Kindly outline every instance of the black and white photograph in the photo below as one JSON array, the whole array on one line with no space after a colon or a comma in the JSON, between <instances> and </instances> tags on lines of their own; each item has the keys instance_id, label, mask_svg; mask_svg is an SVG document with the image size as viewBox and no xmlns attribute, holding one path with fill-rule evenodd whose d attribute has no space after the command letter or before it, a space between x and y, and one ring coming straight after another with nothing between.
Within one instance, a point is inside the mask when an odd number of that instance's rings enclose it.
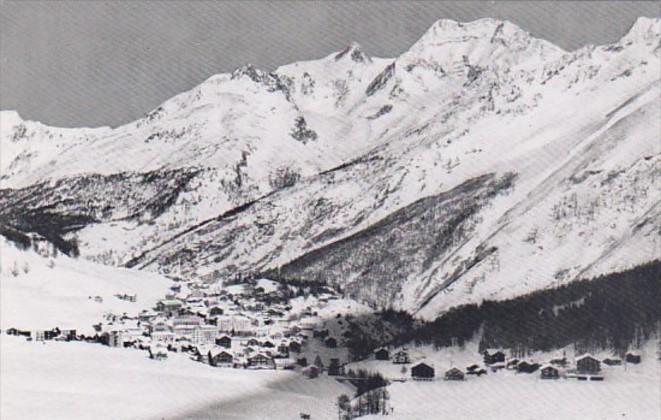
<instances>
[{"instance_id":1,"label":"black and white photograph","mask_svg":"<svg viewBox=\"0 0 661 420\"><path fill-rule=\"evenodd\" d=\"M661 1L382 1L0 0L0 420L661 420Z\"/></svg>"}]
</instances>

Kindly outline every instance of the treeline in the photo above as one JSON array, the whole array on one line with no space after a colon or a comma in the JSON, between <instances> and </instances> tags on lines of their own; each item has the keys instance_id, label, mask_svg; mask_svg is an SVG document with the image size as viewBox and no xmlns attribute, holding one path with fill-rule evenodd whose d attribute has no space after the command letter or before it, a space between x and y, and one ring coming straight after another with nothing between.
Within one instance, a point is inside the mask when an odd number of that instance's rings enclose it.
<instances>
[{"instance_id":1,"label":"treeline","mask_svg":"<svg viewBox=\"0 0 661 420\"><path fill-rule=\"evenodd\" d=\"M444 347L456 344L461 345L474 338L481 328L480 351L486 348L507 348L521 355L535 351L547 351L573 344L581 351L609 349L622 354L631 346L637 347L645 340L658 333L661 319L661 261L657 260L622 272L604 275L588 280L577 281L556 288L538 291L528 295L505 301L486 301L479 305L467 305L455 308L433 321L412 329L410 334L397 337L398 342L432 343L437 347Z\"/></svg>"},{"instance_id":2,"label":"treeline","mask_svg":"<svg viewBox=\"0 0 661 420\"><path fill-rule=\"evenodd\" d=\"M592 279L573 282L556 288L541 290L527 295L504 301L485 301L481 304L470 304L453 308L431 322L416 321L406 312L388 310L375 315L388 331L392 332L393 338L380 341L369 332L371 322L363 322L367 327L362 330L353 331L347 342L351 351L366 357L377 347L388 344L398 346L414 343L418 345L431 344L438 348L461 345L479 337L480 352L488 347L510 349L515 356L522 356L535 351L548 351L574 344L579 352L606 349L622 354L632 347L637 347L652 336L658 336L661 330L661 259L625 271L603 275Z\"/></svg>"}]
</instances>

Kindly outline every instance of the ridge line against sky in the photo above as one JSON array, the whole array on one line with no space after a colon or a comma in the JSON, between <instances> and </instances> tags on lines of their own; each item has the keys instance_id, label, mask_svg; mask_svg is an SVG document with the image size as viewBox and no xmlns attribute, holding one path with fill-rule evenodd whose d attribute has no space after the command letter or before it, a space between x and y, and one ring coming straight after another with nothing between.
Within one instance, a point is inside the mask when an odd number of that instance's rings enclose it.
<instances>
[{"instance_id":1,"label":"ridge line against sky","mask_svg":"<svg viewBox=\"0 0 661 420\"><path fill-rule=\"evenodd\" d=\"M661 2L592 1L572 2L481 1L407 2L346 1L210 2L202 1L72 2L12 1L0 0L0 110L17 110L23 118L63 127L119 125L135 120L174 95L189 90L214 74L225 73L248 62L267 70L293 62L320 58L341 49L353 41L358 42L367 54L379 57L396 57L408 49L435 21L445 18L465 22L487 17L511 21L536 37L549 41L567 50L574 50L588 44L600 45L618 41L639 16L661 17Z\"/></svg>"}]
</instances>

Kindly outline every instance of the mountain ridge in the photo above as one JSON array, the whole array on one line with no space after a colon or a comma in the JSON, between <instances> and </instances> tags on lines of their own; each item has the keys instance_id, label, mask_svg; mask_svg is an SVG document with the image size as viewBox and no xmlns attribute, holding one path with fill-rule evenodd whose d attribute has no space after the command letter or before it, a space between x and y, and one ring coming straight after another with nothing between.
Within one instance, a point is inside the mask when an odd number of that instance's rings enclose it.
<instances>
[{"instance_id":1,"label":"mountain ridge","mask_svg":"<svg viewBox=\"0 0 661 420\"><path fill-rule=\"evenodd\" d=\"M51 217L93 215L92 221L64 234L79 238L82 256L109 264L130 265L174 275L217 280L239 273L266 272L325 278L373 304L398 307L430 319L451 306L487 299L507 298L588 275L605 273L651 259L661 243L658 233L658 162L660 42L659 19L640 18L618 43L566 52L508 22L488 19L467 23L439 20L407 51L392 60L369 56L356 43L318 60L291 63L268 73L247 64L230 73L214 75L193 89L171 98L141 119L114 129L58 129L23 121L17 113L0 113L2 160L0 223L15 224L21 210ZM431 200L489 173L498 178L512 174L512 185L502 194L468 197L454 215L432 206L425 217L457 229L428 238L429 229L405 229L406 223L392 215L405 214L422 200ZM411 256L415 269L381 282L372 275L392 262L388 255ZM388 245L359 239L384 220L396 220L387 229L397 240ZM339 254L345 265L310 258L337 243L347 244ZM129 200L111 200L105 189L128 192ZM112 214L132 214L133 218L106 217L100 208ZM185 184L173 190L178 176L186 177ZM364 254L374 262L350 261ZM466 215L458 225L451 220L465 211ZM146 203L161 203L154 212Z\"/></svg>"}]
</instances>

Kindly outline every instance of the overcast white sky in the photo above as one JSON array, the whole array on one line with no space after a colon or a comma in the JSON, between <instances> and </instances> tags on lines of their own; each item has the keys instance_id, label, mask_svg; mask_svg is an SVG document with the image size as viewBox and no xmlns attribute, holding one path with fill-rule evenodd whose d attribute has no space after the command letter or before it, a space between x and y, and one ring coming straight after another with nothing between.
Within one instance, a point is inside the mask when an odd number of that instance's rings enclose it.
<instances>
[{"instance_id":1,"label":"overcast white sky","mask_svg":"<svg viewBox=\"0 0 661 420\"><path fill-rule=\"evenodd\" d=\"M452 1L442 2L380 1L341 2L165 1L78 2L58 1L0 1L0 109L16 109L24 118L61 126L80 126L117 125L134 120L176 94L194 87L212 74L229 71L247 62L268 70L293 61L317 58L341 49L351 41L357 41L372 56L393 57L399 55L421 36L432 23L442 17L468 22L485 16L510 20L538 37L546 39L566 49L575 49L586 44L603 44L618 40L639 16L661 17L661 2L592 1L580 2L550 2Z\"/></svg>"}]
</instances>

